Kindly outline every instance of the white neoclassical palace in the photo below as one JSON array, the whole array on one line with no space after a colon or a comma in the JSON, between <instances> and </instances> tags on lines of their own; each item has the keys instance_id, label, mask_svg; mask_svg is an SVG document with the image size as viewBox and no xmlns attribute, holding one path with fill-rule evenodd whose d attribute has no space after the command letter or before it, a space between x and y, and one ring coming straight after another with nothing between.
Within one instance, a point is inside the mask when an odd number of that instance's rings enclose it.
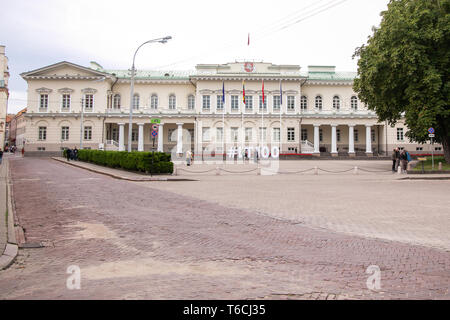
<instances>
[{"instance_id":1,"label":"white neoclassical palace","mask_svg":"<svg viewBox=\"0 0 450 320\"><path fill-rule=\"evenodd\" d=\"M415 153L427 153L438 146L412 144L405 136L407 129L401 121L394 127L379 122L375 113L368 110L359 100L352 88L355 73L336 71L334 66L310 66L304 73L298 65L277 65L261 62L237 62L225 64L200 64L192 71L137 71L132 107L133 111L132 139L128 139L130 100L130 74L128 70L107 70L93 61L88 68L68 62L61 62L21 74L28 84L28 107L26 117L25 149L27 154L59 152L63 147L103 148L110 150L126 150L130 142L134 151L152 150L151 119L160 119L159 133L155 143L156 150L168 152L176 149L178 153L192 150L197 155L209 150L219 154L233 146L240 147L255 145L279 146L283 154L347 155L352 156L356 154L372 156L389 152L395 147L404 147Z\"/></svg>"}]
</instances>

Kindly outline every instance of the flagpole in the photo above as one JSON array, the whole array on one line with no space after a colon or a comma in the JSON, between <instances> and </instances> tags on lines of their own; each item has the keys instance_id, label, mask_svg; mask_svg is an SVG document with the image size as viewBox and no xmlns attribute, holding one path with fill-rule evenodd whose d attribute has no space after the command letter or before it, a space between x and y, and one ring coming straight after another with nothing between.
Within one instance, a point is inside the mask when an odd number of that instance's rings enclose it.
<instances>
[{"instance_id":1,"label":"flagpole","mask_svg":"<svg viewBox=\"0 0 450 320\"><path fill-rule=\"evenodd\" d=\"M222 141L222 161L224 158L225 153L226 155L225 148L225 136L226 138L225 131L225 121L224 123L226 107L225 102L225 96L224 81L223 83L223 90L222 95L223 93L222 100L222 120L223 124Z\"/></svg>"},{"instance_id":2,"label":"flagpole","mask_svg":"<svg viewBox=\"0 0 450 320\"><path fill-rule=\"evenodd\" d=\"M264 80L262 80L262 96L263 102L262 100L262 105L261 112L262 110L261 116L261 139L260 154L262 154L262 150L264 142L263 130L264 128L264 106L265 102L264 95Z\"/></svg>"},{"instance_id":3,"label":"flagpole","mask_svg":"<svg viewBox=\"0 0 450 320\"><path fill-rule=\"evenodd\" d=\"M282 95L281 78L280 80L280 142L279 153L281 156L282 144L282 109L283 105L282 102Z\"/></svg>"}]
</instances>

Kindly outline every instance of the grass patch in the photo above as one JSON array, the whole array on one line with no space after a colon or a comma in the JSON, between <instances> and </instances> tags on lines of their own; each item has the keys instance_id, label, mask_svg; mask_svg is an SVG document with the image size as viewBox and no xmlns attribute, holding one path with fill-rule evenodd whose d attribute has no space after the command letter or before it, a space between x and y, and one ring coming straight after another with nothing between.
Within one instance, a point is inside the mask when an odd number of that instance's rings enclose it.
<instances>
[{"instance_id":1,"label":"grass patch","mask_svg":"<svg viewBox=\"0 0 450 320\"><path fill-rule=\"evenodd\" d=\"M437 171L439 167L438 166L439 162L442 162L442 170L445 171L450 171L450 164L446 162L443 156L436 156L435 158L434 156L434 161L435 167L434 165L434 170ZM424 163L424 170L427 171L431 171L432 169L432 157L427 155L427 159ZM422 171L422 164L419 162L414 169L414 171Z\"/></svg>"}]
</instances>

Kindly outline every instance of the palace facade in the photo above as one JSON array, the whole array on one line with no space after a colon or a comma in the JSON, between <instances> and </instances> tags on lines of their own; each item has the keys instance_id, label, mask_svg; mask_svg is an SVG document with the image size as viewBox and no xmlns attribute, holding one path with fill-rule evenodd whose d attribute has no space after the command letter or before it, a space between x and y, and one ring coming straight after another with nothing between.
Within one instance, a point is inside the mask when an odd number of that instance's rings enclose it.
<instances>
[{"instance_id":1,"label":"palace facade","mask_svg":"<svg viewBox=\"0 0 450 320\"><path fill-rule=\"evenodd\" d=\"M336 71L334 66L310 66L304 73L298 65L277 65L261 62L237 62L225 64L201 64L191 71L136 71L134 95L130 100L130 74L128 70L108 70L93 61L89 68L68 62L61 62L21 74L28 84L28 104L25 116L26 128L24 139L26 155L59 154L64 147L71 147L113 150L127 150L129 142L133 150L144 151L154 148L159 151L183 153L190 149L196 154L212 151L219 154L233 146L242 147L253 145L279 146L282 154L347 155L384 155L396 147L402 147L414 153L428 153L439 146L421 145L409 142L405 135L407 129L401 121L394 127L379 122L375 113L369 110L359 100L352 87L356 73ZM157 138L154 142L151 135L151 120L156 118L161 121ZM128 141L129 113L131 101L133 110L132 140ZM242 96L245 88L245 104Z\"/></svg>"}]
</instances>

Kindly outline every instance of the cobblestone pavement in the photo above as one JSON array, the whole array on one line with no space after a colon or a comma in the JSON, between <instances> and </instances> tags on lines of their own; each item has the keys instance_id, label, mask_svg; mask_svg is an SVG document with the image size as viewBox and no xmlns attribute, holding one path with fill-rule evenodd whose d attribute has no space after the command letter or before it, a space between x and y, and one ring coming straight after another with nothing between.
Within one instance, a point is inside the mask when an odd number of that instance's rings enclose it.
<instances>
[{"instance_id":1,"label":"cobblestone pavement","mask_svg":"<svg viewBox=\"0 0 450 320\"><path fill-rule=\"evenodd\" d=\"M22 249L14 265L0 274L0 299L70 299L74 298L155 299L410 299L418 298L449 299L450 255L447 251L397 242L371 239L309 228L301 223L269 217L250 210L237 209L150 187L145 183L141 184L117 180L47 159L26 158L10 160L17 213L29 243L43 242L46 246L38 249ZM381 290L377 292L368 290L366 268L371 265L378 265L381 270ZM81 290L66 289L67 269L71 264L81 267Z\"/></svg>"},{"instance_id":2,"label":"cobblestone pavement","mask_svg":"<svg viewBox=\"0 0 450 320\"><path fill-rule=\"evenodd\" d=\"M301 223L312 227L327 229L342 233L428 246L450 251L450 180L400 180L398 179L417 175L400 175L390 173L391 161L364 161L308 160L306 161L280 161L281 171L290 172L312 168L316 166L335 172L343 171L356 166L370 170L356 175L351 172L339 174L320 172L317 176L312 172L301 174L285 174L270 176L258 176L254 174L228 175L219 176L211 175L188 175L200 181L193 183L189 182L169 183L159 182L141 184L149 187L193 197L232 208L246 209L273 217ZM192 168L187 167L186 170L200 171L203 167ZM238 170L239 164L234 170Z\"/></svg>"}]
</instances>

